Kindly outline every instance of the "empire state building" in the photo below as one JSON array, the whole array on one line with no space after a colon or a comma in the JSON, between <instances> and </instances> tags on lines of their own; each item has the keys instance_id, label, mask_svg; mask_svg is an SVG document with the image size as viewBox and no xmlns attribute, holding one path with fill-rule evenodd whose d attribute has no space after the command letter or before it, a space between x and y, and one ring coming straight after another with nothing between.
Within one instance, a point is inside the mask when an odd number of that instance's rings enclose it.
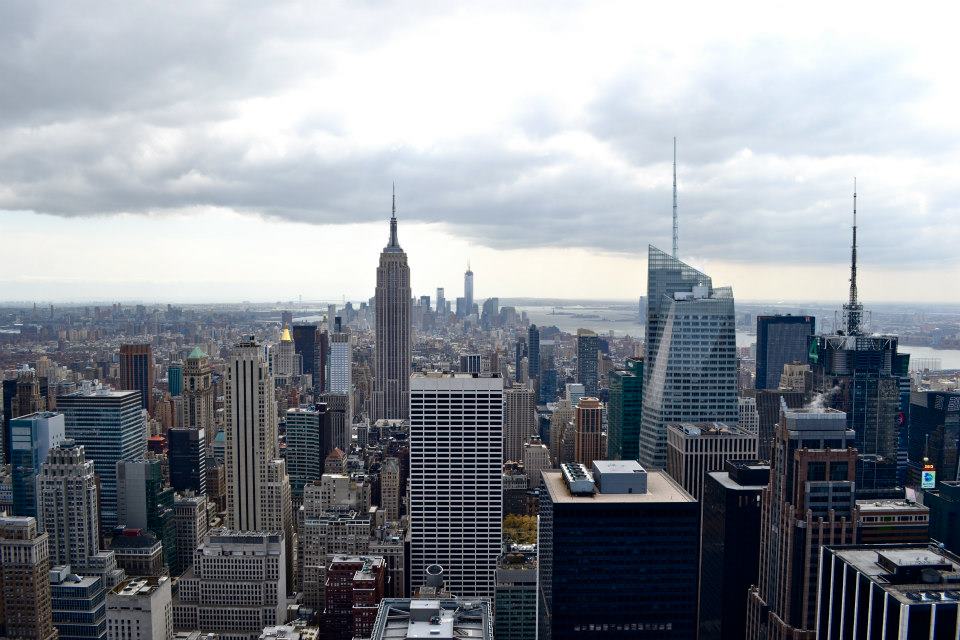
<instances>
[{"instance_id":1,"label":"empire state building","mask_svg":"<svg viewBox=\"0 0 960 640\"><path fill-rule=\"evenodd\" d=\"M404 419L408 418L411 365L411 298L410 273L406 254L398 243L395 198L394 194L388 246L381 251L378 269L375 300L376 318L375 377L371 411L372 419Z\"/></svg>"}]
</instances>

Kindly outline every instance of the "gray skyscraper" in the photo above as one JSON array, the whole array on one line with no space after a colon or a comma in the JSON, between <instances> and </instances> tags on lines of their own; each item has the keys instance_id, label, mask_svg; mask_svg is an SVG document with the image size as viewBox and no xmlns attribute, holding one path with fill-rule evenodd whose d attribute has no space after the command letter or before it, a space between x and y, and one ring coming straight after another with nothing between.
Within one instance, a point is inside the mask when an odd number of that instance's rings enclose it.
<instances>
[{"instance_id":1,"label":"gray skyscraper","mask_svg":"<svg viewBox=\"0 0 960 640\"><path fill-rule=\"evenodd\" d=\"M667 425L671 423L716 421L734 424L739 420L733 291L728 287L714 288L710 277L650 245L648 263L648 314L646 350L647 371L643 402L643 414L640 438L640 463L649 468L664 468L666 464L667 440Z\"/></svg>"},{"instance_id":2,"label":"gray skyscraper","mask_svg":"<svg viewBox=\"0 0 960 640\"><path fill-rule=\"evenodd\" d=\"M466 307L466 311L465 315L469 316L472 312L474 303L474 275L468 263L468 268L464 275L464 298Z\"/></svg>"},{"instance_id":3,"label":"gray skyscraper","mask_svg":"<svg viewBox=\"0 0 960 640\"><path fill-rule=\"evenodd\" d=\"M531 324L528 330L528 377L537 379L539 382L540 376L540 333L537 325Z\"/></svg>"},{"instance_id":4,"label":"gray skyscraper","mask_svg":"<svg viewBox=\"0 0 960 640\"><path fill-rule=\"evenodd\" d=\"M377 272L376 299L376 340L375 353L376 367L371 411L373 419L405 419L408 415L411 363L411 300L410 271L406 254L400 246L397 237L396 207L394 198L388 245L382 251Z\"/></svg>"},{"instance_id":5,"label":"gray skyscraper","mask_svg":"<svg viewBox=\"0 0 960 640\"><path fill-rule=\"evenodd\" d=\"M593 396L598 396L599 380L598 363L600 344L600 339L594 331L580 328L577 332L577 382L584 385L586 395ZM529 366L532 367L532 351L528 350ZM537 350L539 355L539 344Z\"/></svg>"}]
</instances>

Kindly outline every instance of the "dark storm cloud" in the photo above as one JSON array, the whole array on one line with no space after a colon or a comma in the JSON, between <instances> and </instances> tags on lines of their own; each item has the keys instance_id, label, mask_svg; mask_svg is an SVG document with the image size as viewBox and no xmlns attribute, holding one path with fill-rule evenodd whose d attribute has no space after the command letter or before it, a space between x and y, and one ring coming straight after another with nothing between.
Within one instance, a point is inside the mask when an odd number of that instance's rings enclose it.
<instances>
[{"instance_id":1,"label":"dark storm cloud","mask_svg":"<svg viewBox=\"0 0 960 640\"><path fill-rule=\"evenodd\" d=\"M670 75L644 61L630 65L599 89L581 116L564 115L545 98L519 102L503 139L470 135L424 147L352 145L334 94L325 97L296 127L305 142L278 154L261 154L256 138L224 134L220 127L236 117L239 100L277 95L305 80L322 80L343 52L371 47L424 16L375 3L352 8L287 5L181 5L5 3L0 8L0 209L27 210L66 216L154 213L208 205L313 224L376 221L388 215L390 181L398 182L400 213L405 220L449 223L456 232L493 247L580 246L602 251L642 253L646 242L670 245L670 136L681 139L681 247L700 257L756 261L841 261L846 253L852 174L861 166L864 258L877 263L953 260L959 214L955 187L916 177L918 162L955 167L955 140L923 127L911 113L928 86L907 71L900 51L849 48L833 39L789 43L772 40L710 47L666 94L658 84ZM604 151L616 169L557 141L573 133ZM898 161L910 169L902 182L888 179ZM418 96L385 96L385 100L418 101Z\"/></svg>"}]
</instances>

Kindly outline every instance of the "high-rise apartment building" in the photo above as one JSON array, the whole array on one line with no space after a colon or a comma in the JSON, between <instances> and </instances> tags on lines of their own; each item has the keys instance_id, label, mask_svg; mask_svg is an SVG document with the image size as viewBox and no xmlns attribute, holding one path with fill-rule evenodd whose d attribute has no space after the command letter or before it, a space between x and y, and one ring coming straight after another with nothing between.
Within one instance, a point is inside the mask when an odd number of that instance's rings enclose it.
<instances>
[{"instance_id":1,"label":"high-rise apartment building","mask_svg":"<svg viewBox=\"0 0 960 640\"><path fill-rule=\"evenodd\" d=\"M154 408L153 390L155 373L152 348L151 344L123 344L120 348L120 385L122 390L136 390L140 392L141 407L153 414Z\"/></svg>"},{"instance_id":2,"label":"high-rise apartment building","mask_svg":"<svg viewBox=\"0 0 960 640\"><path fill-rule=\"evenodd\" d=\"M84 447L69 439L50 450L37 479L38 526L49 535L49 554L53 565L69 565L79 572L87 569L90 558L100 551L100 540L98 510L98 491L93 462L86 459Z\"/></svg>"},{"instance_id":3,"label":"high-rise apartment building","mask_svg":"<svg viewBox=\"0 0 960 640\"><path fill-rule=\"evenodd\" d=\"M172 608L171 578L164 576L141 576L131 578L119 584L107 593L106 598L107 640L173 640L174 634Z\"/></svg>"},{"instance_id":4,"label":"high-rise apartment building","mask_svg":"<svg viewBox=\"0 0 960 640\"><path fill-rule=\"evenodd\" d=\"M377 271L376 304L375 375L371 414L373 419L404 419L408 417L410 388L412 328L411 317L412 310L410 276L407 255L398 244L395 202L390 223L390 235L388 244L382 251Z\"/></svg>"},{"instance_id":5,"label":"high-rise apartment building","mask_svg":"<svg viewBox=\"0 0 960 640\"><path fill-rule=\"evenodd\" d=\"M59 446L65 437L65 423L63 414L45 411L13 418L10 423L11 445L11 458L13 510L12 515L19 516L37 516L37 484L36 479L42 464L46 459L50 449Z\"/></svg>"},{"instance_id":6,"label":"high-rise apartment building","mask_svg":"<svg viewBox=\"0 0 960 640\"><path fill-rule=\"evenodd\" d=\"M761 493L769 483L770 469L768 465L750 461L736 460L727 462L724 470L707 473L702 498L701 559L699 614L699 640L742 640L746 623L746 595L751 585L755 584L759 569L761 522Z\"/></svg>"},{"instance_id":7,"label":"high-rise apartment building","mask_svg":"<svg viewBox=\"0 0 960 640\"><path fill-rule=\"evenodd\" d=\"M206 459L207 455L206 434L204 429L191 427L171 428L167 431L168 443L168 458L170 485L178 492L190 491L202 495L206 493Z\"/></svg>"},{"instance_id":8,"label":"high-rise apartment building","mask_svg":"<svg viewBox=\"0 0 960 640\"><path fill-rule=\"evenodd\" d=\"M682 423L668 426L668 442L667 473L698 501L702 499L706 473L724 470L727 460L753 460L757 458L757 436L738 427L719 423Z\"/></svg>"},{"instance_id":9,"label":"high-rise apartment building","mask_svg":"<svg viewBox=\"0 0 960 640\"><path fill-rule=\"evenodd\" d=\"M287 574L286 544L281 532L245 532L218 528L210 531L202 545L195 550L193 566L180 579L178 593L173 605L173 623L176 630L197 630L218 634L222 638L257 640L265 627L286 622Z\"/></svg>"},{"instance_id":10,"label":"high-rise apartment building","mask_svg":"<svg viewBox=\"0 0 960 640\"><path fill-rule=\"evenodd\" d=\"M639 460L639 442L642 417L644 363L643 358L626 358L625 368L612 371L609 377L609 399L607 404L608 424L607 457L611 459Z\"/></svg>"},{"instance_id":11,"label":"high-rise apartment building","mask_svg":"<svg viewBox=\"0 0 960 640\"><path fill-rule=\"evenodd\" d=\"M536 393L525 386L516 385L504 390L505 411L504 416L504 445L503 449L504 461L510 461L519 462L522 458L524 443L532 436L538 434L536 406Z\"/></svg>"},{"instance_id":12,"label":"high-rise apartment building","mask_svg":"<svg viewBox=\"0 0 960 640\"><path fill-rule=\"evenodd\" d=\"M432 373L413 375L410 403L410 461L411 585L424 584L427 565L440 564L447 571L449 591L464 597L492 597L494 592L496 559L500 555L502 516L501 465L503 453L503 381L497 377L481 377L468 374L449 374Z\"/></svg>"},{"instance_id":13,"label":"high-rise apartment building","mask_svg":"<svg viewBox=\"0 0 960 640\"><path fill-rule=\"evenodd\" d=\"M101 530L108 530L117 525L117 495L116 466L119 461L141 459L146 451L146 431L139 393L135 391L114 391L101 388L86 388L57 398L58 409L64 414L66 437L83 447L87 459L93 461L100 486L100 508Z\"/></svg>"},{"instance_id":14,"label":"high-rise apartment building","mask_svg":"<svg viewBox=\"0 0 960 640\"><path fill-rule=\"evenodd\" d=\"M333 332L329 337L330 343L329 347L330 351L329 364L330 373L329 388L330 393L348 395L352 393L353 343L352 335L349 331Z\"/></svg>"},{"instance_id":15,"label":"high-rise apartment building","mask_svg":"<svg viewBox=\"0 0 960 640\"><path fill-rule=\"evenodd\" d=\"M23 639L54 640L58 637L52 618L51 592L48 573L50 568L48 542L48 535L38 530L36 518L30 517L14 517L0 516L0 637Z\"/></svg>"},{"instance_id":16,"label":"high-rise apartment building","mask_svg":"<svg viewBox=\"0 0 960 640\"><path fill-rule=\"evenodd\" d=\"M650 245L648 260L648 316L646 338L645 381L640 448L640 462L649 469L663 469L666 465L668 424L684 422L722 422L734 425L738 418L734 299L730 287L714 288L710 277Z\"/></svg>"},{"instance_id":17,"label":"high-rise apartment building","mask_svg":"<svg viewBox=\"0 0 960 640\"><path fill-rule=\"evenodd\" d=\"M955 637L960 624L956 578L960 571L960 557L935 545L919 544L831 547L823 547L820 575L819 602L816 629L816 638L883 638L887 640L912 640L919 638L934 640L948 640Z\"/></svg>"},{"instance_id":18,"label":"high-rise apartment building","mask_svg":"<svg viewBox=\"0 0 960 640\"><path fill-rule=\"evenodd\" d=\"M580 464L565 465L560 471L543 472L545 491L541 494L538 549L539 557L539 636L557 640L610 637L695 638L696 632L700 505L663 472L647 472L635 461L595 461L592 473Z\"/></svg>"},{"instance_id":19,"label":"high-rise apartment building","mask_svg":"<svg viewBox=\"0 0 960 640\"><path fill-rule=\"evenodd\" d=\"M575 437L575 444L574 461L588 467L592 465L594 460L601 460L605 458L605 453L603 427L603 405L596 397L584 396L580 400L574 411Z\"/></svg>"},{"instance_id":20,"label":"high-rise apartment building","mask_svg":"<svg viewBox=\"0 0 960 640\"><path fill-rule=\"evenodd\" d=\"M600 337L594 332L587 329L578 329L576 338L577 352L577 358L576 381L584 386L584 393L589 396L597 396L599 389L599 363Z\"/></svg>"},{"instance_id":21,"label":"high-rise apartment building","mask_svg":"<svg viewBox=\"0 0 960 640\"><path fill-rule=\"evenodd\" d=\"M853 446L854 432L848 428L845 413L832 409L787 409L784 403L772 450L770 481L762 493L761 546L759 584L751 588L748 596L746 636L748 640L782 640L813 637L816 619L818 572L821 546L853 544L856 538L854 511L854 495L857 453Z\"/></svg>"},{"instance_id":22,"label":"high-rise apartment building","mask_svg":"<svg viewBox=\"0 0 960 640\"><path fill-rule=\"evenodd\" d=\"M209 358L199 347L195 347L188 356L184 368L184 382L182 396L183 417L182 422L183 426L203 429L205 433L211 436L215 433L215 421L214 393L212 383L212 369L209 363Z\"/></svg>"},{"instance_id":23,"label":"high-rise apartment building","mask_svg":"<svg viewBox=\"0 0 960 640\"><path fill-rule=\"evenodd\" d=\"M816 317L810 316L776 315L769 316L757 316L756 381L755 388L760 389L778 389L781 385L781 377L784 365L796 362L806 363L811 339L815 334Z\"/></svg>"}]
</instances>

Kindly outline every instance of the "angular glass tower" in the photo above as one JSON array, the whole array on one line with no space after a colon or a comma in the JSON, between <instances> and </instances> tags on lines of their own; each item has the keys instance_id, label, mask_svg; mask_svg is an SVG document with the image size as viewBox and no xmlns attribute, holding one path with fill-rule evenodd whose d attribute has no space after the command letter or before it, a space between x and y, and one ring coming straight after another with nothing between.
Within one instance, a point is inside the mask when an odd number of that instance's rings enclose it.
<instances>
[{"instance_id":1,"label":"angular glass tower","mask_svg":"<svg viewBox=\"0 0 960 640\"><path fill-rule=\"evenodd\" d=\"M738 422L737 379L734 302L730 287L714 288L711 278L651 245L648 260L648 303L643 414L640 436L640 463L648 469L662 469L666 466L667 424L679 422L719 421L734 425Z\"/></svg>"}]
</instances>

